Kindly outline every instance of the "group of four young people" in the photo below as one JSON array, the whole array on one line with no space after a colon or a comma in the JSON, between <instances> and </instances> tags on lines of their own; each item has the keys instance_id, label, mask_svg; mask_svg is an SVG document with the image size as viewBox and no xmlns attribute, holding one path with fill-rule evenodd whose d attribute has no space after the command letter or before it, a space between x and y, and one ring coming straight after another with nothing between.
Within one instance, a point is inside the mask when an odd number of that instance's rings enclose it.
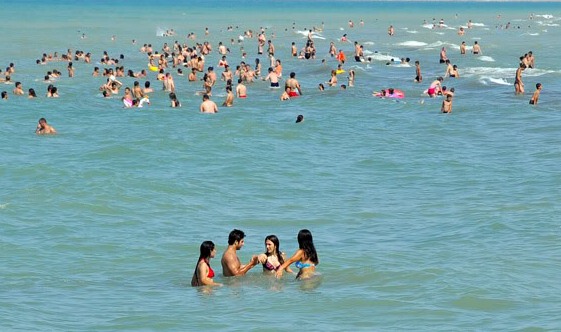
<instances>
[{"instance_id":1,"label":"group of four young people","mask_svg":"<svg viewBox=\"0 0 561 332\"><path fill-rule=\"evenodd\" d=\"M312 233L306 229L300 230L297 237L299 248L291 257L287 259L284 253L280 251L280 245L278 237L274 235L270 235L265 238L265 253L257 255L253 255L250 261L246 264L242 265L237 255L237 251L241 249L245 242L245 235L243 231L235 229L230 232L228 240L228 247L223 254L221 261L224 277L240 276L246 274L250 269L259 264L262 265L264 273L273 274L278 278L282 277L284 271L289 273L293 273L289 266L294 263L299 270L296 276L297 279L307 279L313 277L315 273L315 268L319 263L318 256L313 241ZM200 247L200 254L191 282L192 287L203 286L220 286L223 285L214 281L215 274L210 265L210 259L215 257L216 253L216 249L213 241L204 241Z\"/></svg>"}]
</instances>

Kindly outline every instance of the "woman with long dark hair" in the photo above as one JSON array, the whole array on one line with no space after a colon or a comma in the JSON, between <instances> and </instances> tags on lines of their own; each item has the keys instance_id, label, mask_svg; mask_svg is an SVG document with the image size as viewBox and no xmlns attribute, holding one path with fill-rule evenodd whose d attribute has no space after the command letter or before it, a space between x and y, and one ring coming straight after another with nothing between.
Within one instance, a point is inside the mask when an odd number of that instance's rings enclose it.
<instances>
[{"instance_id":1,"label":"woman with long dark hair","mask_svg":"<svg viewBox=\"0 0 561 332\"><path fill-rule=\"evenodd\" d=\"M262 264L264 273L269 273L271 274L278 270L285 260L285 254L280 251L280 245L278 237L274 235L268 235L265 239L265 246L266 250L265 253L258 255L258 261ZM285 267L286 272L292 273L289 267Z\"/></svg>"},{"instance_id":2,"label":"woman with long dark hair","mask_svg":"<svg viewBox=\"0 0 561 332\"><path fill-rule=\"evenodd\" d=\"M315 272L315 267L319 264L319 260L317 254L313 241L312 233L307 229L303 229L299 231L297 239L298 239L299 248L292 257L285 261L276 271L276 275L278 278L282 277L283 271L284 269L294 263L297 268L299 268L299 271L296 277L298 279L307 279L313 276Z\"/></svg>"},{"instance_id":3,"label":"woman with long dark hair","mask_svg":"<svg viewBox=\"0 0 561 332\"><path fill-rule=\"evenodd\" d=\"M213 270L210 265L210 259L215 257L216 253L215 244L211 241L204 241L200 247L200 254L197 265L193 274L191 282L191 286L195 287L202 286L222 286L222 284L214 282L213 278L215 275Z\"/></svg>"}]
</instances>

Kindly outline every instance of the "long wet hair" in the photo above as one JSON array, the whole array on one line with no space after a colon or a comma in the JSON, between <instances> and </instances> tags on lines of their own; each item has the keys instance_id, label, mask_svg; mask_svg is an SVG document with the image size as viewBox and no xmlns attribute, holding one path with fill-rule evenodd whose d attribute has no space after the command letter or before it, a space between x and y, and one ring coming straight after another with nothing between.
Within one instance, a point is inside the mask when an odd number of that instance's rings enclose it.
<instances>
[{"instance_id":1,"label":"long wet hair","mask_svg":"<svg viewBox=\"0 0 561 332\"><path fill-rule=\"evenodd\" d=\"M208 260L210 257L211 253L214 249L215 248L215 244L211 241L203 241L200 247L200 252L199 261L202 260Z\"/></svg>"},{"instance_id":2,"label":"long wet hair","mask_svg":"<svg viewBox=\"0 0 561 332\"><path fill-rule=\"evenodd\" d=\"M265 243L268 239L269 240L275 245L275 253L277 256L279 263L282 264L284 263L284 260L281 252L279 246L280 246L278 237L274 235L268 235L265 239ZM265 254L268 256L269 256L269 254L266 250Z\"/></svg>"},{"instance_id":3,"label":"long wet hair","mask_svg":"<svg viewBox=\"0 0 561 332\"><path fill-rule=\"evenodd\" d=\"M299 231L297 239L298 239L299 248L305 252L306 258L312 262L317 265L319 261L313 241L312 233L307 229L303 229Z\"/></svg>"}]
</instances>

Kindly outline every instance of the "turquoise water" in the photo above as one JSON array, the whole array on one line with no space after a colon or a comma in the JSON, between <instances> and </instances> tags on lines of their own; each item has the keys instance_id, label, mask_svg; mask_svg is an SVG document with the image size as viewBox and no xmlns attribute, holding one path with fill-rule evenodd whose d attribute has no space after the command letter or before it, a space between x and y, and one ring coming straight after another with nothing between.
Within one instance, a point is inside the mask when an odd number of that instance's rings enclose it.
<instances>
[{"instance_id":1,"label":"turquoise water","mask_svg":"<svg viewBox=\"0 0 561 332\"><path fill-rule=\"evenodd\" d=\"M108 331L125 330L558 330L561 326L560 239L561 138L558 50L561 13L556 3L454 3L240 2L238 7L209 2L198 7L185 3L163 6L152 2L80 4L69 0L50 6L28 0L0 13L5 38L0 46L0 69L14 61L17 70L12 79L38 91L39 98L32 100L11 95L12 85L0 86L11 93L8 101L0 101L0 247L0 327L4 330ZM256 31L261 27L274 34L278 56L284 63L284 76L294 70L303 87L305 96L285 102L279 101L280 90L269 90L265 81L249 85L247 98L213 116L198 114L200 84L174 74L181 109L170 109L167 95L159 90L151 95L152 106L138 110L123 109L118 98L103 100L96 89L105 81L90 75L105 49L113 57L126 55L122 65L135 71L146 68L146 57L137 50L144 42L160 47L195 31L199 41L226 42L248 29ZM277 234L287 255L297 250L296 233L303 228L311 229L319 252L321 277L311 282L297 282L287 275L281 280L267 278L256 268L242 278L217 280L226 286L207 291L189 287L201 241L214 240L221 255L232 228L241 228L247 235L245 247L238 253L244 262L264 249L265 235ZM344 68L357 71L355 88L318 91L316 85L327 80L336 62L326 56L329 43L345 34L361 43L374 60L371 64L348 62ZM445 79L444 84L457 90L452 115L439 114L441 99L429 99L421 94L435 76L445 74L437 54L443 45L460 69L461 79ZM35 65L41 54L69 49L92 52L94 63L75 62L76 76L68 79L64 62ZM292 40L301 48L306 37L298 32L325 22L324 30L316 40L319 54L316 60L297 60L287 56ZM527 94L515 97L512 85L519 56L531 49L536 56L536 68L523 73ZM413 84L414 67L385 66L389 57L420 59L425 82ZM44 72L55 68L64 73L56 82L61 98L45 99ZM407 98L399 102L372 98L371 91L392 86L404 90ZM42 138L33 134L38 118L45 116L60 134ZM461 41L481 43L484 57L460 56L457 48ZM538 106L527 104L536 82L545 85ZM455 31L469 19L478 24L462 38ZM230 45L229 64L241 61L240 45ZM434 30L422 26L442 17L450 28ZM256 54L255 39L242 44L252 64ZM180 34L175 38L156 37L156 31L173 28ZM218 82L212 99L222 104L224 82ZM216 66L219 57L215 51L207 57L207 65ZM336 41L338 47L352 55L353 46ZM385 34L390 23L396 27L395 37ZM160 87L152 72L148 78L156 89ZM302 124L293 123L298 113L306 117ZM513 26L510 30L495 28L510 21ZM220 273L219 256L210 263ZM224 31L228 25L239 26L233 32ZM121 78L128 87L135 79Z\"/></svg>"}]
</instances>

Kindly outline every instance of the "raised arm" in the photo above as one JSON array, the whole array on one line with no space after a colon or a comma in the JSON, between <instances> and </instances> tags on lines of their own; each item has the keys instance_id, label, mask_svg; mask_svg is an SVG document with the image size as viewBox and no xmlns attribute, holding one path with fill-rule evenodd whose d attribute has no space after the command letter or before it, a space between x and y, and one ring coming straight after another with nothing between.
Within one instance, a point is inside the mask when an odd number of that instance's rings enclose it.
<instances>
[{"instance_id":1,"label":"raised arm","mask_svg":"<svg viewBox=\"0 0 561 332\"><path fill-rule=\"evenodd\" d=\"M298 249L292 257L285 261L278 269L276 273L276 277L278 278L282 277L283 273L283 271L293 263L300 260L304 257L304 252L302 249Z\"/></svg>"}]
</instances>

